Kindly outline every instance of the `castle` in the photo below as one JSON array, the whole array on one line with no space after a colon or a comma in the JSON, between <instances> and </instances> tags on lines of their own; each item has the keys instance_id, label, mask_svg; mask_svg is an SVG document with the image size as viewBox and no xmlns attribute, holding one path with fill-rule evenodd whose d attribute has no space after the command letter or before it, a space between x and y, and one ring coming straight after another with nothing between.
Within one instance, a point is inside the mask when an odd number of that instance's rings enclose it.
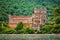
<instances>
[{"instance_id":1,"label":"castle","mask_svg":"<svg viewBox=\"0 0 60 40\"><path fill-rule=\"evenodd\" d=\"M24 25L24 27L28 27L36 29L39 29L42 24L43 26L46 22L46 8L40 8L36 7L35 9L34 7L34 14L33 12L32 16L14 16L10 14L9 15L9 26L12 28L16 28L18 22L22 22Z\"/></svg>"}]
</instances>

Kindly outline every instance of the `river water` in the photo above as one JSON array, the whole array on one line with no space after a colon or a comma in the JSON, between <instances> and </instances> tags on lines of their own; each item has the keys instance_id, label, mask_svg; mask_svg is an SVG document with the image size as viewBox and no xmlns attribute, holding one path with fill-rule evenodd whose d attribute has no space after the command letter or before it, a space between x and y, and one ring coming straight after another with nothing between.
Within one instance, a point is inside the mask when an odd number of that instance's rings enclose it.
<instances>
[{"instance_id":1,"label":"river water","mask_svg":"<svg viewBox=\"0 0 60 40\"><path fill-rule=\"evenodd\" d=\"M60 40L60 34L0 34L0 40Z\"/></svg>"}]
</instances>

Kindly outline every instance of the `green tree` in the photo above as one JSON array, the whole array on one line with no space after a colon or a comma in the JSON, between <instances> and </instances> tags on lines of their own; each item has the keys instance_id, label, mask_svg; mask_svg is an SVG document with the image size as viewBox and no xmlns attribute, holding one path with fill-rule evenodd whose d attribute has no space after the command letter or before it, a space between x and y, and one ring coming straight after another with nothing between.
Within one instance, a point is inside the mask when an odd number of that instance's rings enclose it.
<instances>
[{"instance_id":1,"label":"green tree","mask_svg":"<svg viewBox=\"0 0 60 40\"><path fill-rule=\"evenodd\" d=\"M3 26L8 27L9 27L8 22L3 22Z\"/></svg>"},{"instance_id":2,"label":"green tree","mask_svg":"<svg viewBox=\"0 0 60 40\"><path fill-rule=\"evenodd\" d=\"M1 1L0 4L0 25L4 24L2 23L4 22L8 22L8 13L6 9L6 7L9 5L7 4L1 0L0 1Z\"/></svg>"},{"instance_id":3,"label":"green tree","mask_svg":"<svg viewBox=\"0 0 60 40\"><path fill-rule=\"evenodd\" d=\"M8 15L3 13L0 13L0 25L4 24L2 23L4 22L8 22Z\"/></svg>"},{"instance_id":4,"label":"green tree","mask_svg":"<svg viewBox=\"0 0 60 40\"><path fill-rule=\"evenodd\" d=\"M58 7L56 7L53 11L54 15L54 19L57 25L58 24L60 23L60 6Z\"/></svg>"},{"instance_id":5,"label":"green tree","mask_svg":"<svg viewBox=\"0 0 60 40\"><path fill-rule=\"evenodd\" d=\"M56 16L58 17L55 17L55 21L57 25L58 24L60 23L60 16Z\"/></svg>"},{"instance_id":6,"label":"green tree","mask_svg":"<svg viewBox=\"0 0 60 40\"><path fill-rule=\"evenodd\" d=\"M60 16L60 6L55 8L54 8L53 12L55 17L58 16Z\"/></svg>"},{"instance_id":7,"label":"green tree","mask_svg":"<svg viewBox=\"0 0 60 40\"><path fill-rule=\"evenodd\" d=\"M20 30L23 29L23 25L24 26L22 22L19 22L17 25L16 30Z\"/></svg>"},{"instance_id":8,"label":"green tree","mask_svg":"<svg viewBox=\"0 0 60 40\"><path fill-rule=\"evenodd\" d=\"M55 8L53 12L54 14L54 21L55 21L53 33L60 33L60 6L56 8Z\"/></svg>"}]
</instances>

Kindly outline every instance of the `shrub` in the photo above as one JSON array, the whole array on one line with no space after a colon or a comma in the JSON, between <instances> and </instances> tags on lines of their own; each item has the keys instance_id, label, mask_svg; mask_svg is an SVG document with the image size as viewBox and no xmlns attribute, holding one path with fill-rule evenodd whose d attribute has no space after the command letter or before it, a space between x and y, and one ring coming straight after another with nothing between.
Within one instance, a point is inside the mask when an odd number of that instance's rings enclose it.
<instances>
[{"instance_id":1,"label":"shrub","mask_svg":"<svg viewBox=\"0 0 60 40\"><path fill-rule=\"evenodd\" d=\"M17 24L16 30L21 30L23 28L23 24L24 23L20 22Z\"/></svg>"},{"instance_id":2,"label":"shrub","mask_svg":"<svg viewBox=\"0 0 60 40\"><path fill-rule=\"evenodd\" d=\"M5 27L3 31L0 33L5 34L12 34L16 33L16 30L14 29Z\"/></svg>"}]
</instances>

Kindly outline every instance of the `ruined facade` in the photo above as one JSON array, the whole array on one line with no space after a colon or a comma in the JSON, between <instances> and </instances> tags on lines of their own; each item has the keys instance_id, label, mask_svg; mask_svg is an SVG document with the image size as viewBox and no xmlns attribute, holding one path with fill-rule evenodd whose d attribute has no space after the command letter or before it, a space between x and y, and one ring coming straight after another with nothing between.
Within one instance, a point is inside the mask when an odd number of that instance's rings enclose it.
<instances>
[{"instance_id":1,"label":"ruined facade","mask_svg":"<svg viewBox=\"0 0 60 40\"><path fill-rule=\"evenodd\" d=\"M24 25L24 27L28 27L36 29L39 29L42 24L43 26L46 22L46 8L40 8L36 7L35 9L34 7L34 14L33 12L32 16L14 16L9 14L9 26L12 28L16 28L18 22L22 22Z\"/></svg>"}]
</instances>

